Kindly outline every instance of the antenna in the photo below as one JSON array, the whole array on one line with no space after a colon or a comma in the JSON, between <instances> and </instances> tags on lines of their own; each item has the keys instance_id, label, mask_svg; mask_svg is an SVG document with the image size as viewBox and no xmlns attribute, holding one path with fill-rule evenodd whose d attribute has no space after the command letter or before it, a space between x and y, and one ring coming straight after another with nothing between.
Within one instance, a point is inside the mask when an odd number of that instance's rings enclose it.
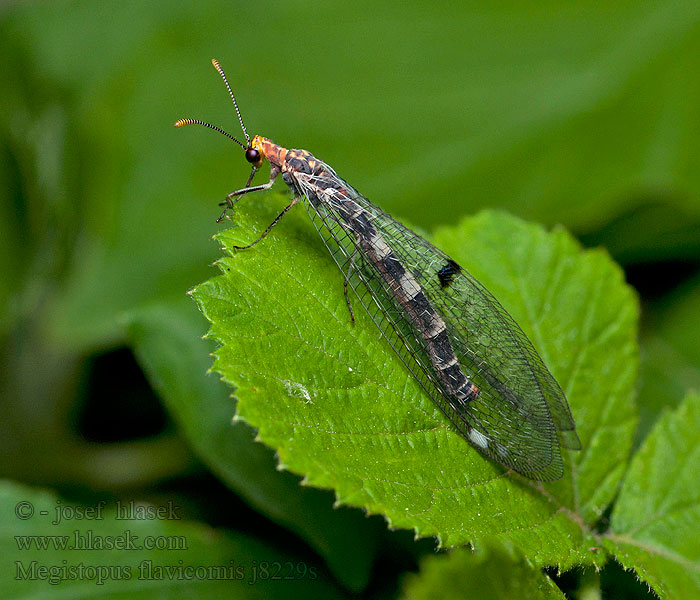
<instances>
[{"instance_id":1,"label":"antenna","mask_svg":"<svg viewBox=\"0 0 700 600\"><path fill-rule=\"evenodd\" d=\"M232 140L241 146L244 150L248 147L245 145L230 134L218 127L203 121L196 119L192 119L186 118L184 119L180 119L173 125L176 127L182 127L187 125L196 124L202 125L209 128L214 130L224 135Z\"/></svg>"},{"instance_id":2,"label":"antenna","mask_svg":"<svg viewBox=\"0 0 700 600\"><path fill-rule=\"evenodd\" d=\"M248 134L240 113L236 100L222 67L217 59L212 59L212 63L224 81L234 105L236 112L247 142L248 146L250 146L250 138Z\"/></svg>"}]
</instances>

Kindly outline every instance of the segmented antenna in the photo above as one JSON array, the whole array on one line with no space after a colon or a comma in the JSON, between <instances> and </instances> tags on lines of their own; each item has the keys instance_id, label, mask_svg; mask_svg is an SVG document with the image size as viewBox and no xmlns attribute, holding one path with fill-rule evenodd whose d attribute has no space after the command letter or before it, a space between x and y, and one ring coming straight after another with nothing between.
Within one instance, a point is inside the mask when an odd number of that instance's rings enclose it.
<instances>
[{"instance_id":1,"label":"segmented antenna","mask_svg":"<svg viewBox=\"0 0 700 600\"><path fill-rule=\"evenodd\" d=\"M203 121L196 119L192 119L186 118L184 119L180 119L176 122L174 124L175 127L180 127L193 124L199 124L214 130L224 135L240 145L244 150L248 147L227 132L218 127Z\"/></svg>"},{"instance_id":2,"label":"segmented antenna","mask_svg":"<svg viewBox=\"0 0 700 600\"><path fill-rule=\"evenodd\" d=\"M228 82L225 74L218 60L216 59L212 59L212 63L224 81L234 105L238 118L246 139L248 146L250 146L250 138L248 134L245 126L242 119L235 97L230 86Z\"/></svg>"}]
</instances>

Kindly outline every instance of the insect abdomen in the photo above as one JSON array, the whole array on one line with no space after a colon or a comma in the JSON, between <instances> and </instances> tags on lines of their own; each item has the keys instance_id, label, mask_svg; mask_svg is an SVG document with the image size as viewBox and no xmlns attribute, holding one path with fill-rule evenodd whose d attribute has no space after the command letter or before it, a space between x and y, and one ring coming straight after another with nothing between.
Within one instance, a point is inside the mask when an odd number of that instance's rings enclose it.
<instances>
[{"instance_id":1,"label":"insect abdomen","mask_svg":"<svg viewBox=\"0 0 700 600\"><path fill-rule=\"evenodd\" d=\"M466 377L462 370L449 338L445 323L430 302L416 279L405 267L373 225L365 210L346 197L336 207L350 226L366 256L389 287L395 298L407 314L412 324L418 331L437 375L447 392L461 403L465 404L477 398L479 394L478 388Z\"/></svg>"}]
</instances>

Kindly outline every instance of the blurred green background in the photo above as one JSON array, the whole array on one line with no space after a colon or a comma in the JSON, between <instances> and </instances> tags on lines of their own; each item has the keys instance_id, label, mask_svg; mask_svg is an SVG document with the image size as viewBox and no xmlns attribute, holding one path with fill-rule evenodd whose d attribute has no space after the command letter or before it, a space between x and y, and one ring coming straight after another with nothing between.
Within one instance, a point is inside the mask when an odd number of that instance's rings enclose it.
<instances>
[{"instance_id":1,"label":"blurred green background","mask_svg":"<svg viewBox=\"0 0 700 600\"><path fill-rule=\"evenodd\" d=\"M180 116L205 119L239 136L235 113L210 59L219 58L235 91L248 128L283 145L311 150L383 209L428 231L485 207L498 207L546 225L563 224L587 246L604 246L622 266L641 296L643 312L639 443L663 409L672 408L689 388L700 388L700 107L700 4L690 1L594 3L480 3L475 6L451 2L205 2L13 2L0 9L1 118L0 123L0 331L2 335L1 474L7 479L51 489L71 502L124 498L160 502L175 498L189 519L261 540L271 548L317 565L336 592L390 598L421 555L434 551L431 540L414 543L408 532L388 532L382 519L348 509L333 510L333 494L298 486L298 477L275 471L273 453L252 441L254 435L241 424L231 427L231 391L206 372L212 347L199 339L208 326L185 291L217 273L210 265L220 254L211 237L217 230L218 201L245 182L249 170L239 147L210 131L171 127ZM619 568L609 576L616 586L624 576Z\"/></svg>"}]
</instances>

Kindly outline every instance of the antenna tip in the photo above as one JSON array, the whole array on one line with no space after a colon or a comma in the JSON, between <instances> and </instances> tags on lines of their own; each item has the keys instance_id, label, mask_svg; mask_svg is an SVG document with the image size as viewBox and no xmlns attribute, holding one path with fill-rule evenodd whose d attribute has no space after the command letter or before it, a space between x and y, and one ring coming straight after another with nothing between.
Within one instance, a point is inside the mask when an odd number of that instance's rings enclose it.
<instances>
[{"instance_id":1,"label":"antenna tip","mask_svg":"<svg viewBox=\"0 0 700 600\"><path fill-rule=\"evenodd\" d=\"M219 61L216 59L212 59L212 62L213 66L218 70L216 71L221 71L221 67Z\"/></svg>"},{"instance_id":2,"label":"antenna tip","mask_svg":"<svg viewBox=\"0 0 700 600\"><path fill-rule=\"evenodd\" d=\"M190 119L180 119L174 123L174 127L182 127L186 125L193 124L193 121Z\"/></svg>"}]
</instances>

